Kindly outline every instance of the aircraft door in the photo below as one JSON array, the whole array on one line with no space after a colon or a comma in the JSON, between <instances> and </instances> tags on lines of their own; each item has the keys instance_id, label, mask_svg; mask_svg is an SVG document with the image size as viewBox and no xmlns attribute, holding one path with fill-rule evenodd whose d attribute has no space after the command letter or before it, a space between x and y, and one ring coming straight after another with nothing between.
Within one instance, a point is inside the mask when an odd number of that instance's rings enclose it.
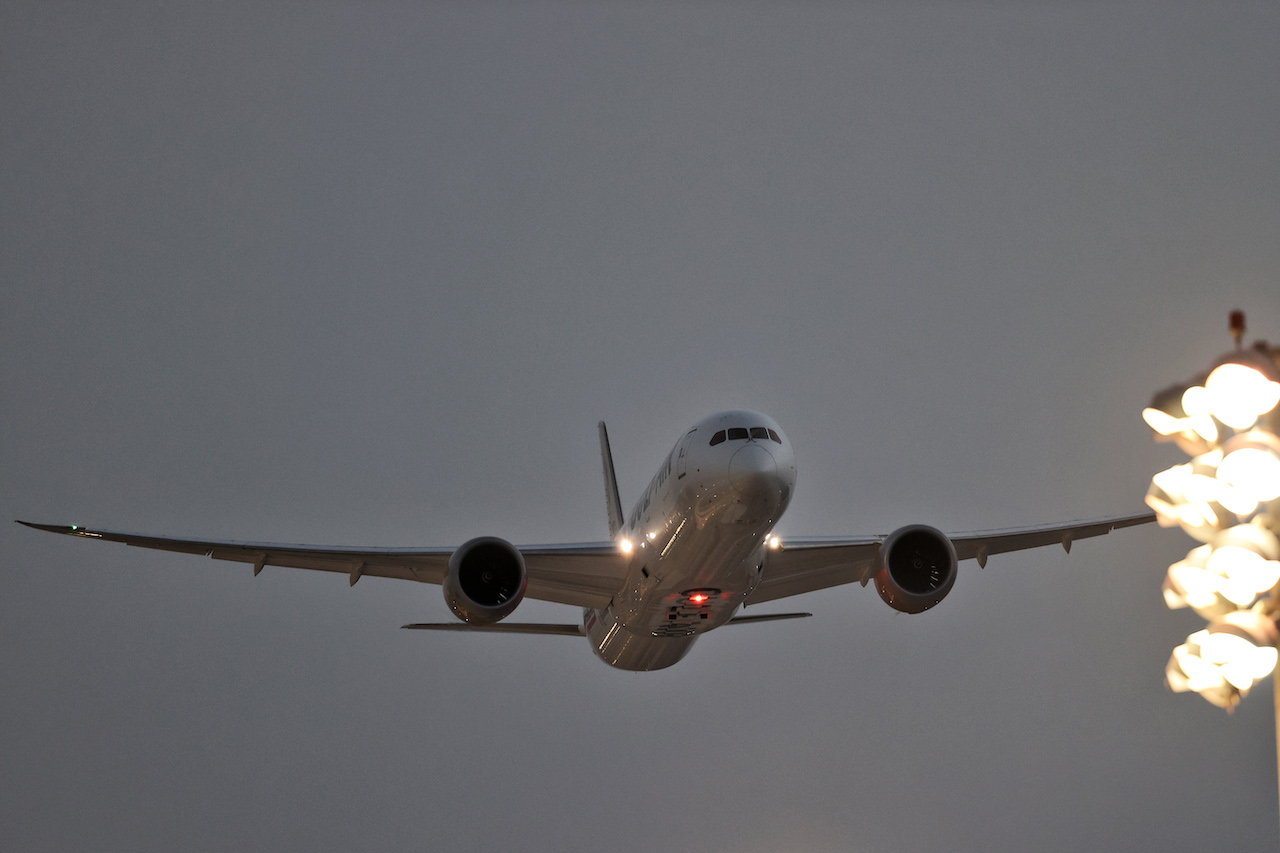
<instances>
[{"instance_id":1,"label":"aircraft door","mask_svg":"<svg viewBox=\"0 0 1280 853\"><path fill-rule=\"evenodd\" d=\"M676 463L677 479L683 478L686 473L686 467L688 452L692 438L697 429L688 432L681 440L678 446Z\"/></svg>"}]
</instances>

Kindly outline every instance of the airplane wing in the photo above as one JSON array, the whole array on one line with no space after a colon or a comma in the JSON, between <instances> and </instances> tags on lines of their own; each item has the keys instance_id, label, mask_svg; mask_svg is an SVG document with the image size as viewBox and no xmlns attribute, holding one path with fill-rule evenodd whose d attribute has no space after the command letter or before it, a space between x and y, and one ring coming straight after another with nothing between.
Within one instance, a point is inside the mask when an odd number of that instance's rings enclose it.
<instances>
[{"instance_id":1,"label":"airplane wing","mask_svg":"<svg viewBox=\"0 0 1280 853\"><path fill-rule=\"evenodd\" d=\"M484 632L543 635L586 636L586 632L582 624L512 623L501 622L485 625L476 625L460 622L448 623L417 623L402 625L403 629L411 629L456 632ZM757 615L734 617L728 621L727 625L759 623L810 617L811 613L770 613Z\"/></svg>"},{"instance_id":2,"label":"airplane wing","mask_svg":"<svg viewBox=\"0 0 1280 853\"><path fill-rule=\"evenodd\" d=\"M781 549L769 552L762 579L745 603L751 605L856 581L864 585L876 574L880 545L887 535L876 536L786 539ZM1153 512L1135 515L1117 516L1052 525L949 534L959 560L975 559L985 568L988 556L1056 544L1069 551L1074 541L1106 534L1116 529L1147 523L1156 520Z\"/></svg>"},{"instance_id":3,"label":"airplane wing","mask_svg":"<svg viewBox=\"0 0 1280 853\"><path fill-rule=\"evenodd\" d=\"M147 548L203 555L215 559L252 564L256 576L266 565L333 572L347 575L352 586L363 576L395 578L437 584L443 583L453 548L383 548L331 547L162 537L91 529L77 526L47 525L18 521L25 526L44 531ZM528 581L527 598L586 607L605 608L623 583L627 560L612 542L518 546L526 565Z\"/></svg>"},{"instance_id":4,"label":"airplane wing","mask_svg":"<svg viewBox=\"0 0 1280 853\"><path fill-rule=\"evenodd\" d=\"M91 529L78 526L48 525L19 521L26 526L48 532L121 543L132 546L194 554L253 565L256 576L266 565L333 572L347 575L352 586L364 575L441 584L454 548L382 548L332 547L163 537ZM887 536L788 539L782 549L770 552L763 579L745 603L754 604L857 581L866 584L876 571L880 544ZM627 561L612 542L519 546L528 574L527 598L584 607L606 608L624 581ZM1102 535L1112 530L1154 521L1153 513L1040 526L949 535L960 560L975 559L983 566L990 555L1061 543L1069 552L1072 541Z\"/></svg>"}]
</instances>

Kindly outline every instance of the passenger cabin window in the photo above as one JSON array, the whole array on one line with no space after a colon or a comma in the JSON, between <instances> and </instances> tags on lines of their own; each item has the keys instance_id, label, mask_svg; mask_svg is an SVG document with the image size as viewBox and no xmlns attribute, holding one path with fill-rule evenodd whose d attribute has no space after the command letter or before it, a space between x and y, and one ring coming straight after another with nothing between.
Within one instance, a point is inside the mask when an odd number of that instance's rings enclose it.
<instances>
[{"instance_id":1,"label":"passenger cabin window","mask_svg":"<svg viewBox=\"0 0 1280 853\"><path fill-rule=\"evenodd\" d=\"M726 439L726 433L723 429L714 434L710 440L710 446L715 446L725 441Z\"/></svg>"},{"instance_id":2,"label":"passenger cabin window","mask_svg":"<svg viewBox=\"0 0 1280 853\"><path fill-rule=\"evenodd\" d=\"M729 440L748 439L748 431L744 428L732 428L727 430L727 436Z\"/></svg>"},{"instance_id":3,"label":"passenger cabin window","mask_svg":"<svg viewBox=\"0 0 1280 853\"><path fill-rule=\"evenodd\" d=\"M770 429L766 432L768 432L769 438L775 442L781 444L781 440L778 434L774 430Z\"/></svg>"},{"instance_id":4,"label":"passenger cabin window","mask_svg":"<svg viewBox=\"0 0 1280 853\"><path fill-rule=\"evenodd\" d=\"M750 428L750 436L754 439L766 439L769 437L767 428L758 427Z\"/></svg>"}]
</instances>

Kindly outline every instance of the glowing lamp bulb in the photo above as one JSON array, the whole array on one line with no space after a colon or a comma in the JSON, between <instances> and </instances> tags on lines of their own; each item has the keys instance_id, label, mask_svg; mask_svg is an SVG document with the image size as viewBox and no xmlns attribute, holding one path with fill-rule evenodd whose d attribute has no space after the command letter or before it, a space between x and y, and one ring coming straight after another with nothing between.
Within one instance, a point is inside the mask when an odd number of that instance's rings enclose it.
<instances>
[{"instance_id":1,"label":"glowing lamp bulb","mask_svg":"<svg viewBox=\"0 0 1280 853\"><path fill-rule=\"evenodd\" d=\"M692 604L699 605L704 604L710 597L705 593L692 593L689 599Z\"/></svg>"},{"instance_id":2,"label":"glowing lamp bulb","mask_svg":"<svg viewBox=\"0 0 1280 853\"><path fill-rule=\"evenodd\" d=\"M1209 396L1206 387L1194 385L1187 388L1181 399L1183 409L1190 418L1210 414Z\"/></svg>"},{"instance_id":3,"label":"glowing lamp bulb","mask_svg":"<svg viewBox=\"0 0 1280 853\"><path fill-rule=\"evenodd\" d=\"M630 554L633 549L633 543L628 539L624 538L619 541L619 549L624 554Z\"/></svg>"},{"instance_id":4,"label":"glowing lamp bulb","mask_svg":"<svg viewBox=\"0 0 1280 853\"><path fill-rule=\"evenodd\" d=\"M1186 418L1178 418L1155 408L1149 407L1143 410L1142 416L1146 423L1157 433L1163 436L1168 436L1187 430Z\"/></svg>"},{"instance_id":5,"label":"glowing lamp bulb","mask_svg":"<svg viewBox=\"0 0 1280 853\"><path fill-rule=\"evenodd\" d=\"M1211 624L1200 639L1200 657L1219 667L1223 678L1241 691L1248 690L1254 682L1269 675L1275 668L1277 661L1277 630L1273 620L1256 612L1235 611L1225 615Z\"/></svg>"},{"instance_id":6,"label":"glowing lamp bulb","mask_svg":"<svg viewBox=\"0 0 1280 853\"><path fill-rule=\"evenodd\" d=\"M1236 429L1246 429L1254 424L1259 416L1274 409L1280 401L1280 383L1274 382L1257 370L1244 364L1228 363L1221 365L1210 373L1205 385L1208 396L1209 409L1219 420Z\"/></svg>"},{"instance_id":7,"label":"glowing lamp bulb","mask_svg":"<svg viewBox=\"0 0 1280 853\"><path fill-rule=\"evenodd\" d=\"M1280 439L1265 430L1254 430L1234 436L1223 448L1224 457L1217 470L1217 477L1237 489L1244 495L1259 502L1268 502L1280 498Z\"/></svg>"}]
</instances>

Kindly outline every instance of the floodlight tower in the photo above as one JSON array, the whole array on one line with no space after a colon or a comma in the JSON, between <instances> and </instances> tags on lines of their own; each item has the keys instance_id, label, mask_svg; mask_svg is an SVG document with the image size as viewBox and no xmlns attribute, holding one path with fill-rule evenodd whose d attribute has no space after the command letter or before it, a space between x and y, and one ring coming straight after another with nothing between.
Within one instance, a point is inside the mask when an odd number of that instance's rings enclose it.
<instances>
[{"instance_id":1,"label":"floodlight tower","mask_svg":"<svg viewBox=\"0 0 1280 853\"><path fill-rule=\"evenodd\" d=\"M1175 692L1194 691L1217 706L1231 711L1257 681L1274 671L1277 660L1277 617L1280 611L1280 442L1280 350L1260 341L1248 349L1241 346L1246 325L1243 312L1233 311L1228 324L1237 344L1235 350L1219 358L1206 373L1158 392L1142 415L1160 441L1173 441L1193 458L1155 475L1145 500L1163 527L1180 527L1201 544L1168 569L1163 594L1170 609L1190 607L1209 622L1207 628L1194 633L1174 651L1166 670L1166 681Z\"/></svg>"},{"instance_id":2,"label":"floodlight tower","mask_svg":"<svg viewBox=\"0 0 1280 853\"><path fill-rule=\"evenodd\" d=\"M1166 667L1166 684L1176 692L1192 691L1229 712L1247 695L1253 684L1276 670L1280 612L1280 432L1280 350L1261 340L1244 349L1245 315L1239 310L1230 313L1229 323L1236 349L1218 359L1208 372L1158 392L1142 414L1158 441L1173 441L1192 458L1155 475L1145 500L1163 527L1180 527L1200 544L1168 569L1162 590L1170 609L1191 608L1209 623L1175 649ZM1280 678L1274 677L1278 774L1280 770Z\"/></svg>"},{"instance_id":3,"label":"floodlight tower","mask_svg":"<svg viewBox=\"0 0 1280 853\"><path fill-rule=\"evenodd\" d=\"M1256 683L1275 671L1280 617L1280 437L1280 349L1260 340L1244 349L1244 312L1232 310L1228 322L1236 349L1219 358L1208 372L1158 392L1142 415L1160 442L1174 442L1193 459L1154 475L1146 499L1161 526L1182 529L1201 544L1169 568L1164 584L1165 602L1173 611L1188 606L1209 622L1175 649L1165 668L1165 683L1180 694L1190 689L1230 713ZM1280 775L1280 675L1271 680L1275 687L1276 763Z\"/></svg>"}]
</instances>

